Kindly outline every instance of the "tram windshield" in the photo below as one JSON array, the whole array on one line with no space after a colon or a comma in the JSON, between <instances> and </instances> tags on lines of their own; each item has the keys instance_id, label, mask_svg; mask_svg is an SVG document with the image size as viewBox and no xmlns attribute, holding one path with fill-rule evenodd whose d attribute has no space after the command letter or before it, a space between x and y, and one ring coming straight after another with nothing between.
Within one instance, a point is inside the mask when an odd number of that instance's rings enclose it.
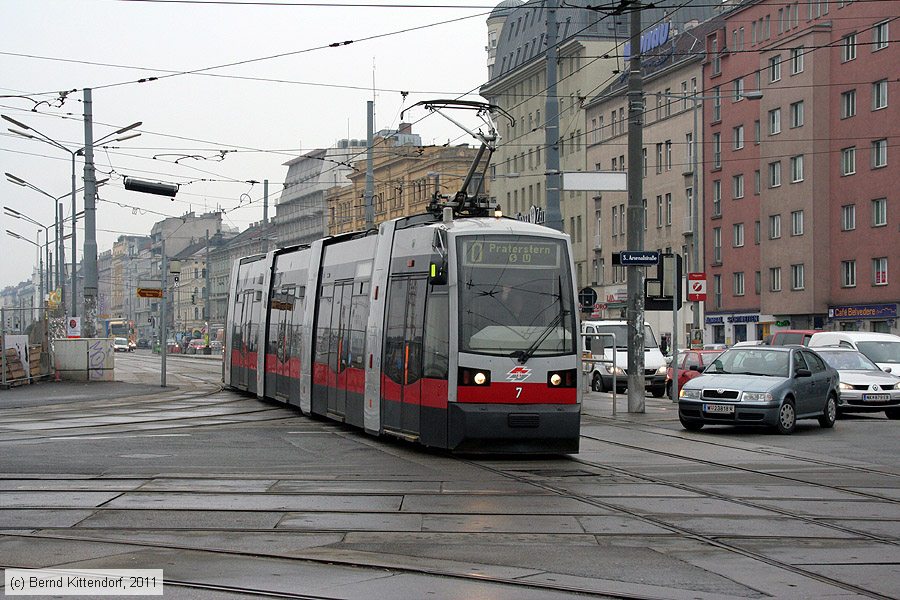
<instances>
[{"instance_id":1,"label":"tram windshield","mask_svg":"<svg viewBox=\"0 0 900 600\"><path fill-rule=\"evenodd\" d=\"M547 238L509 235L505 236L463 236L457 240L460 292L459 351L483 354L513 356L524 362L531 356L550 356L574 352L575 313L569 259L564 241Z\"/></svg>"}]
</instances>

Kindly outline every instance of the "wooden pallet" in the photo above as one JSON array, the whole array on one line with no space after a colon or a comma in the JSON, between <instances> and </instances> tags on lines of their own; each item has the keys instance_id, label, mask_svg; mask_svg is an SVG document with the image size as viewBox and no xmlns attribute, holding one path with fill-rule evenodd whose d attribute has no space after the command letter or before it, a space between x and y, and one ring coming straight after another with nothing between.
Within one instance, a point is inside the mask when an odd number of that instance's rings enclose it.
<instances>
[{"instance_id":1,"label":"wooden pallet","mask_svg":"<svg viewBox=\"0 0 900 600\"><path fill-rule=\"evenodd\" d=\"M14 387L30 383L28 376L16 350L13 347L5 350L6 358L6 382L10 387Z\"/></svg>"},{"instance_id":2,"label":"wooden pallet","mask_svg":"<svg viewBox=\"0 0 900 600\"><path fill-rule=\"evenodd\" d=\"M41 361L42 347L39 345L29 346L29 370L31 377L38 377L41 373Z\"/></svg>"}]
</instances>

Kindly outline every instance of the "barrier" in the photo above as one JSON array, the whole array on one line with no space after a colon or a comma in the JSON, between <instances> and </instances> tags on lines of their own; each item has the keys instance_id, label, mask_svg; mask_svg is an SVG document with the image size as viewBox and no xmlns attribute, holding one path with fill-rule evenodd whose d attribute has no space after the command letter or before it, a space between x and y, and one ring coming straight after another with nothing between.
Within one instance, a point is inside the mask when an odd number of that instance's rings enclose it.
<instances>
[{"instance_id":1,"label":"barrier","mask_svg":"<svg viewBox=\"0 0 900 600\"><path fill-rule=\"evenodd\" d=\"M54 339L54 347L55 369L63 380L78 381L113 381L115 366L113 339L109 338L79 338L75 339Z\"/></svg>"}]
</instances>

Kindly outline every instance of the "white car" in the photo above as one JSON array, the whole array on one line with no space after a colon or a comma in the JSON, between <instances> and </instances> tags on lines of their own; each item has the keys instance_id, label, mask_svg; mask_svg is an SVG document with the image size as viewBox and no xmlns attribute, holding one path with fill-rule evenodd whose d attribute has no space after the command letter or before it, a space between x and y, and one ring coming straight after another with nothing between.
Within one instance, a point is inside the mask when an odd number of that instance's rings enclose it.
<instances>
[{"instance_id":1,"label":"white car","mask_svg":"<svg viewBox=\"0 0 900 600\"><path fill-rule=\"evenodd\" d=\"M127 352L132 351L127 338L116 337L114 340L113 346L114 352Z\"/></svg>"}]
</instances>

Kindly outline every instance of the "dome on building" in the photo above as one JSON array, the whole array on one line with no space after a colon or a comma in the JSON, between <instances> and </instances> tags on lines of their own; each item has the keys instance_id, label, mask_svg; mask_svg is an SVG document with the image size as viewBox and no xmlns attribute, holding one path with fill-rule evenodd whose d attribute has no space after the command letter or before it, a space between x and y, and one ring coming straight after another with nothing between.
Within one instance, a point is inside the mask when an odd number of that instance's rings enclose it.
<instances>
[{"instance_id":1,"label":"dome on building","mask_svg":"<svg viewBox=\"0 0 900 600\"><path fill-rule=\"evenodd\" d=\"M492 11L487 20L498 18L505 18L518 7L525 3L524 0L502 0Z\"/></svg>"}]
</instances>

